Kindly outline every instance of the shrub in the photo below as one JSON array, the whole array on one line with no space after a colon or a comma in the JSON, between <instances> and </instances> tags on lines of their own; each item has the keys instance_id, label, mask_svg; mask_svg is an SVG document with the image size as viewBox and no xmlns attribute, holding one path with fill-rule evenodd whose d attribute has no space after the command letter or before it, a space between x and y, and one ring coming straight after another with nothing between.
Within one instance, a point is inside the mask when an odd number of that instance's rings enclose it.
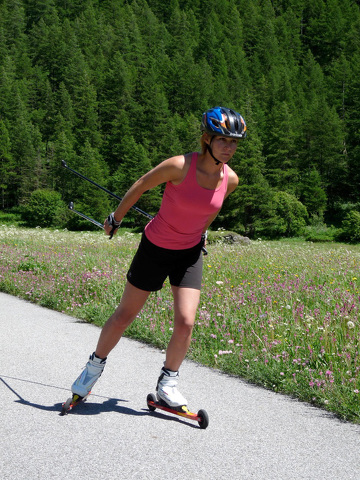
<instances>
[{"instance_id":1,"label":"shrub","mask_svg":"<svg viewBox=\"0 0 360 480\"><path fill-rule=\"evenodd\" d=\"M316 215L312 215L309 224L303 230L302 235L307 241L316 242L335 242L339 234L339 229L333 226L334 225L329 226L324 223L322 215L318 215L314 214Z\"/></svg>"},{"instance_id":2,"label":"shrub","mask_svg":"<svg viewBox=\"0 0 360 480\"><path fill-rule=\"evenodd\" d=\"M66 204L62 201L60 193L46 189L38 189L31 194L29 202L22 210L22 219L28 227L49 227L53 226L57 227L61 227L65 224L66 208Z\"/></svg>"},{"instance_id":3,"label":"shrub","mask_svg":"<svg viewBox=\"0 0 360 480\"><path fill-rule=\"evenodd\" d=\"M342 223L340 238L341 240L356 243L360 242L360 212L353 210L347 214L345 218Z\"/></svg>"},{"instance_id":4,"label":"shrub","mask_svg":"<svg viewBox=\"0 0 360 480\"><path fill-rule=\"evenodd\" d=\"M286 192L280 191L275 192L273 197L270 211L264 218L257 220L256 227L256 231L261 237L270 238L289 237L296 236L302 233L308 219L308 213L306 207L294 196Z\"/></svg>"},{"instance_id":5,"label":"shrub","mask_svg":"<svg viewBox=\"0 0 360 480\"><path fill-rule=\"evenodd\" d=\"M321 225L310 225L305 227L303 231L303 235L305 240L313 242L335 242L338 237L339 231L333 226L328 227L325 224Z\"/></svg>"}]
</instances>

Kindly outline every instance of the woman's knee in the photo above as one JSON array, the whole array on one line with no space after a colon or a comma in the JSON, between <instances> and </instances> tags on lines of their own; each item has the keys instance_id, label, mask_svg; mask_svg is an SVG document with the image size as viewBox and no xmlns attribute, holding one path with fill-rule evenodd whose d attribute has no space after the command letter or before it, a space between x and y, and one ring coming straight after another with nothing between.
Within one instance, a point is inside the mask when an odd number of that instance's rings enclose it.
<instances>
[{"instance_id":1,"label":"woman's knee","mask_svg":"<svg viewBox=\"0 0 360 480\"><path fill-rule=\"evenodd\" d=\"M177 318L175 321L175 327L174 332L175 332L180 336L185 337L185 338L192 335L192 333L194 326L194 319L191 317L180 317L182 318Z\"/></svg>"},{"instance_id":2,"label":"woman's knee","mask_svg":"<svg viewBox=\"0 0 360 480\"><path fill-rule=\"evenodd\" d=\"M140 290L128 283L126 286L123 296L120 303L112 315L108 320L115 326L121 329L123 329L130 325L134 320L141 310L150 292L145 292Z\"/></svg>"},{"instance_id":3,"label":"woman's knee","mask_svg":"<svg viewBox=\"0 0 360 480\"><path fill-rule=\"evenodd\" d=\"M131 324L136 316L137 315L132 312L124 309L119 306L115 311L110 317L107 322L107 324L111 325L112 328L123 331Z\"/></svg>"}]
</instances>

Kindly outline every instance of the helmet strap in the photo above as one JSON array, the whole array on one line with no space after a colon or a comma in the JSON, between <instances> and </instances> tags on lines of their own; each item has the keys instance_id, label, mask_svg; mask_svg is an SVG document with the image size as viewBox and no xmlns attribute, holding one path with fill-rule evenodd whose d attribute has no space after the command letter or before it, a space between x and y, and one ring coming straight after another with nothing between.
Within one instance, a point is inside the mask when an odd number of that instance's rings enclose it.
<instances>
[{"instance_id":1,"label":"helmet strap","mask_svg":"<svg viewBox=\"0 0 360 480\"><path fill-rule=\"evenodd\" d=\"M216 165L218 165L222 163L222 162L221 162L214 156L212 151L211 144L214 138L214 136L212 136L210 142L210 144L207 144L207 148L210 154L214 160ZM225 163L227 163L228 162L223 162Z\"/></svg>"},{"instance_id":2,"label":"helmet strap","mask_svg":"<svg viewBox=\"0 0 360 480\"><path fill-rule=\"evenodd\" d=\"M207 148L210 154L214 160L216 165L219 165L221 162L214 156L212 151L211 144L214 138L214 136L212 136L209 144L207 144Z\"/></svg>"}]
</instances>

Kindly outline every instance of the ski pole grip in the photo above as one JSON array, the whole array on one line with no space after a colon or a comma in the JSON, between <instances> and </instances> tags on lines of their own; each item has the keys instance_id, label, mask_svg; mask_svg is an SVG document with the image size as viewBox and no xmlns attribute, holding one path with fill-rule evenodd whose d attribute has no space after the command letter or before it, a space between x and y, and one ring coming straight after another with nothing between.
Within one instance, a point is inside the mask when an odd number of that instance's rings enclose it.
<instances>
[{"instance_id":1,"label":"ski pole grip","mask_svg":"<svg viewBox=\"0 0 360 480\"><path fill-rule=\"evenodd\" d=\"M122 220L117 222L114 216L114 212L113 212L108 216L107 220L109 225L112 226L112 230L110 232L110 237L109 239L111 240L115 232L120 226L122 222Z\"/></svg>"}]
</instances>

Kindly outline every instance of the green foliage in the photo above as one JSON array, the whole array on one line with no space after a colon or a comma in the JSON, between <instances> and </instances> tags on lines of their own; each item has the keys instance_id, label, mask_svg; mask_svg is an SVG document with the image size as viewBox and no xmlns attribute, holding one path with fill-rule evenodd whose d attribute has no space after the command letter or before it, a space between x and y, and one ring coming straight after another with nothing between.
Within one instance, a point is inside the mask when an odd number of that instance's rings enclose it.
<instances>
[{"instance_id":1,"label":"green foliage","mask_svg":"<svg viewBox=\"0 0 360 480\"><path fill-rule=\"evenodd\" d=\"M131 186L135 179L139 178L147 172L152 167L146 151L142 145L136 143L133 137L124 136L123 140L121 144L122 153L121 157L122 161L112 178L111 184L112 190L122 197ZM143 195L137 205L143 210L151 214L155 214L154 205L160 206L159 189L153 189ZM132 226L143 225L145 217L140 216L136 211L130 210L124 219L123 226Z\"/></svg>"},{"instance_id":2,"label":"green foliage","mask_svg":"<svg viewBox=\"0 0 360 480\"><path fill-rule=\"evenodd\" d=\"M224 104L242 112L248 126L248 134L232 164L240 179L240 187L227 201L215 224L250 236L287 234L293 229L278 224L272 232L271 221L274 217L274 190L291 194L306 207L310 216L321 216L328 225L340 226L346 215L337 205L357 202L360 180L360 86L359 2L336 0L330 2L233 0L210 1L196 0L161 2L157 0L100 1L20 0L15 2L0 2L0 198L2 208L7 210L27 203L34 189L48 189L60 192L64 201L75 201L91 217L101 218L113 208L110 199L60 171L61 159L108 187L112 186L121 194L137 176L166 158L199 148L199 126L202 112L214 105ZM157 212L160 191L146 195L143 201L147 211ZM142 223L138 217L130 215L127 223ZM72 220L80 226L83 220ZM122 171L130 172L126 179Z\"/></svg>"},{"instance_id":3,"label":"green foliage","mask_svg":"<svg viewBox=\"0 0 360 480\"><path fill-rule=\"evenodd\" d=\"M11 152L11 144L8 131L4 122L0 118L0 187L1 205L3 209L12 201L10 197L13 184L15 179L14 164L13 158Z\"/></svg>"},{"instance_id":4,"label":"green foliage","mask_svg":"<svg viewBox=\"0 0 360 480\"><path fill-rule=\"evenodd\" d=\"M308 241L315 242L333 242L337 240L339 236L339 230L333 226L328 227L323 221L323 219L321 216L313 215L308 225L304 228L302 232L302 236Z\"/></svg>"},{"instance_id":5,"label":"green foliage","mask_svg":"<svg viewBox=\"0 0 360 480\"><path fill-rule=\"evenodd\" d=\"M57 192L45 189L38 189L33 192L27 205L22 208L22 219L27 226L34 227L38 226L43 227L48 227L55 226L60 227L64 225L64 217L65 205L61 198L61 195Z\"/></svg>"},{"instance_id":6,"label":"green foliage","mask_svg":"<svg viewBox=\"0 0 360 480\"><path fill-rule=\"evenodd\" d=\"M312 170L303 173L298 189L300 193L300 199L312 216L323 216L327 203L327 196L321 182L321 176L315 168L310 169Z\"/></svg>"},{"instance_id":7,"label":"green foliage","mask_svg":"<svg viewBox=\"0 0 360 480\"><path fill-rule=\"evenodd\" d=\"M292 236L296 236L304 227L308 218L308 213L306 207L292 195L286 192L276 192L274 196L275 214L280 220L278 224L279 226L279 233L289 237Z\"/></svg>"},{"instance_id":8,"label":"green foliage","mask_svg":"<svg viewBox=\"0 0 360 480\"><path fill-rule=\"evenodd\" d=\"M354 243L360 243L360 212L353 210L347 214L342 224L342 227L340 237L342 240L347 241Z\"/></svg>"},{"instance_id":9,"label":"green foliage","mask_svg":"<svg viewBox=\"0 0 360 480\"><path fill-rule=\"evenodd\" d=\"M272 201L271 217L270 215L263 224L261 230L259 229L259 233L268 238L287 237L297 236L302 232L308 219L308 213L305 206L292 195L286 192L279 191L274 193Z\"/></svg>"}]
</instances>

